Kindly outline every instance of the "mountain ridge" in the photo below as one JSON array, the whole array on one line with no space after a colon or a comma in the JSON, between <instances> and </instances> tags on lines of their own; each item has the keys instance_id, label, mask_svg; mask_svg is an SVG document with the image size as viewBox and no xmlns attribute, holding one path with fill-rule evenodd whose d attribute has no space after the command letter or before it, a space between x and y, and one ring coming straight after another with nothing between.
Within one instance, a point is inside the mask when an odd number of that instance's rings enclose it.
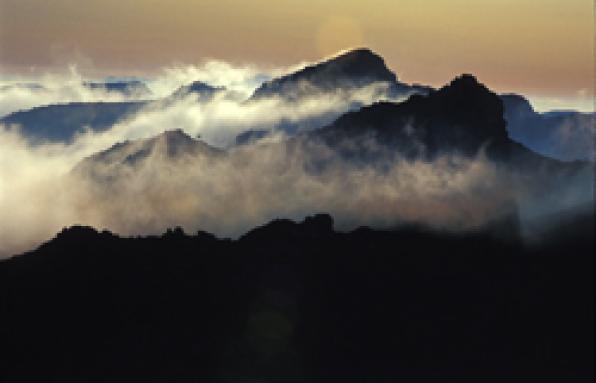
<instances>
[{"instance_id":1,"label":"mountain ridge","mask_svg":"<svg viewBox=\"0 0 596 383\"><path fill-rule=\"evenodd\" d=\"M398 76L387 67L383 58L368 48L358 48L343 53L324 61L313 64L297 71L266 82L256 89L249 100L256 100L276 96L291 100L294 100L317 93L333 92L343 88L356 88L368 86L377 83L386 83L390 85L390 91L393 95L428 91L430 87L418 86L409 86L398 81Z\"/></svg>"},{"instance_id":2,"label":"mountain ridge","mask_svg":"<svg viewBox=\"0 0 596 383\"><path fill-rule=\"evenodd\" d=\"M525 382L533 378L544 382L591 381L593 374L593 244L566 237L557 244L533 250L479 233L457 236L413 230L381 231L363 228L345 234L330 230L330 216L318 215L298 223L278 219L233 242L200 232L190 237L177 228L157 237L125 238L81 226L63 230L55 239L24 255L0 262L1 350L6 352L3 376L10 381L56 380L61 382L155 380L183 383L193 379L220 382L248 380L297 383L338 381L356 383L372 378L379 381L451 379L460 382Z\"/></svg>"}]
</instances>

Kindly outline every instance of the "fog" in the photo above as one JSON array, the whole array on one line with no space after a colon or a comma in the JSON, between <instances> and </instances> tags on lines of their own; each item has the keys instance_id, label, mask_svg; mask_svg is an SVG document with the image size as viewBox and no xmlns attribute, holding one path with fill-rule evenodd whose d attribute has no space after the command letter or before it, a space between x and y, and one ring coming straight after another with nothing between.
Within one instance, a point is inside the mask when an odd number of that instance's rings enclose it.
<instances>
[{"instance_id":1,"label":"fog","mask_svg":"<svg viewBox=\"0 0 596 383\"><path fill-rule=\"evenodd\" d=\"M26 250L51 237L65 225L82 224L109 229L124 235L157 234L172 226L181 226L188 232L206 230L221 236L236 237L256 226L278 217L298 219L315 212L328 212L334 216L338 230L347 230L362 225L390 227L400 223L418 223L449 230L470 230L510 212L509 196L496 186L503 182L497 169L482 157L471 160L449 156L443 157L432 163L400 161L394 163L388 170L380 171L373 168L355 168L337 159L322 173L309 172L304 164L314 156L329 157L334 155L321 146L289 150L285 144L268 141L234 148L219 159L192 154L169 159L158 145L153 147L149 158L135 166L121 165L110 169L111 181L93 179L79 172L70 172L69 163L80 155L77 150L52 147L29 149L15 133L1 135L0 145L13 148L10 166L0 169L1 180L15 180L8 183L3 182L0 197L0 213L5 219L0 224L2 255L6 256ZM3 154L2 161L9 159Z\"/></svg>"},{"instance_id":2,"label":"fog","mask_svg":"<svg viewBox=\"0 0 596 383\"><path fill-rule=\"evenodd\" d=\"M51 237L63 227L79 223L108 228L124 234L142 234L159 231L170 225L184 225L189 231L196 228L215 229L222 235L234 235L262 222L265 217L282 215L292 210L290 206L274 215L278 206L259 213L266 206L257 203L253 206L238 206L236 212L228 211L227 225L217 224L216 215L224 216L223 206L230 205L228 198L233 199L233 190L225 181L241 176L234 168L208 169L188 180L173 175L186 175L187 169L164 169L160 167L143 169L128 182L124 182L111 194L97 185L87 185L71 174L71 169L82 160L119 142L153 137L167 130L179 129L212 145L223 148L233 146L237 135L247 130L271 130L283 123L311 129L324 125L357 104L369 104L382 98L386 84L378 84L353 92L339 91L334 94L319 95L292 103L273 98L250 102L245 100L262 81L285 69L280 69L267 73L248 67L233 67L226 63L211 61L202 65L166 68L147 84L157 98L165 97L181 86L198 80L227 89L208 101L199 102L193 94L173 102L151 102L137 114L105 131L99 133L89 129L77 134L71 143L30 143L20 133L18 126L0 126L0 216L5 217L0 224L0 255L5 256L28 250ZM86 80L73 68L64 76L46 76L34 82L43 88L19 85L2 88L0 105L3 112L44 104L75 101L122 101L125 95L91 90L82 86ZM177 206L198 195L205 199L193 202L207 213L199 214L191 209L183 217ZM159 203L167 213L157 213L153 207L160 195L164 199ZM256 166L243 170L243 174L268 172ZM209 184L211 190L219 190L216 196L199 186ZM256 185L239 185L245 190L260 190ZM176 189L158 188L161 184L177 185ZM220 200L218 207L204 201ZM152 201L142 207L136 201ZM255 159L266 155L254 152ZM144 183L155 183L155 188L148 187ZM280 202L286 198L279 193Z\"/></svg>"},{"instance_id":3,"label":"fog","mask_svg":"<svg viewBox=\"0 0 596 383\"><path fill-rule=\"evenodd\" d=\"M485 158L481 151L474 159L445 154L432 162L395 160L382 167L356 167L338 157L326 146L314 143L289 146L281 126L291 125L299 131L321 127L353 107L387 99L386 84L381 83L353 91L339 90L333 94L317 95L292 103L276 98L245 102L260 81L276 74L275 70L267 73L248 67L235 68L225 63L209 62L200 67L172 67L147 83L157 98L165 97L180 86L198 80L228 89L201 103L192 95L170 103L150 103L137 114L101 133L89 130L79 133L70 144L29 144L16 127L0 127L0 256L5 257L29 250L52 237L64 227L79 224L108 229L122 235L159 234L169 227L180 226L190 233L205 229L219 236L234 238L274 218L300 219L312 213L327 212L333 215L338 230L348 230L364 225L385 229L400 224L420 224L440 230L469 231L506 217L523 203L526 216L540 217L543 210L554 209L557 203L539 203L527 189L527 180L517 180ZM199 152L171 157L163 146L153 143L145 160L133 165L122 163L109 168L111 180L96 179L74 167L86 158L121 142L147 139L173 129L179 129L207 144L224 150L222 156L206 156ZM2 92L0 110L5 112L26 105L59 102L63 100L111 100L122 95L83 92L76 84L81 84L81 76L73 71L64 86L52 89L52 77L44 85L52 90L47 98L11 98ZM571 204L580 204L591 199L590 191L585 188L588 175L584 174L576 184L565 188ZM237 135L248 130L272 131L265 140L241 146L233 145ZM308 162L321 157L330 165L320 172L309 171ZM99 162L86 161L96 167L104 166Z\"/></svg>"}]
</instances>

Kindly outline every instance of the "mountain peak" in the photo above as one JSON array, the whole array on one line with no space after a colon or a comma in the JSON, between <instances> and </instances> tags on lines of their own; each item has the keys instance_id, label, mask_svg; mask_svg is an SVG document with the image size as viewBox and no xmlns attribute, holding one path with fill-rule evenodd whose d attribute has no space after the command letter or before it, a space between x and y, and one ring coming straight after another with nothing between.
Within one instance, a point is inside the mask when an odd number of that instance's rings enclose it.
<instances>
[{"instance_id":1,"label":"mountain peak","mask_svg":"<svg viewBox=\"0 0 596 383\"><path fill-rule=\"evenodd\" d=\"M147 160L158 161L165 163L171 163L188 158L201 158L212 159L217 158L221 155L222 151L190 136L181 129L174 129L165 131L150 138L121 142L114 145L108 149L97 153L83 160L74 168L74 172L80 174L90 174L94 177L109 178L110 172L119 167L126 166L142 166Z\"/></svg>"},{"instance_id":2,"label":"mountain peak","mask_svg":"<svg viewBox=\"0 0 596 383\"><path fill-rule=\"evenodd\" d=\"M389 81L396 81L397 79L396 75L388 69L383 58L368 48L358 48L340 54L317 65L337 66L342 68L346 74L379 77L380 80Z\"/></svg>"},{"instance_id":3,"label":"mountain peak","mask_svg":"<svg viewBox=\"0 0 596 383\"><path fill-rule=\"evenodd\" d=\"M366 86L376 82L388 82L392 84L397 83L397 76L388 69L382 57L367 48L358 48L338 55L332 58L304 68L294 73L274 79L261 85L255 92L252 98L279 96L292 99L318 92L333 91L339 88L349 88Z\"/></svg>"},{"instance_id":4,"label":"mountain peak","mask_svg":"<svg viewBox=\"0 0 596 383\"><path fill-rule=\"evenodd\" d=\"M487 97L495 101L498 97L483 84L478 81L476 77L470 74L463 74L456 77L448 84L444 86L437 91L438 94L448 95L449 97L472 98L470 101L474 101L473 98L475 94L481 97Z\"/></svg>"},{"instance_id":5,"label":"mountain peak","mask_svg":"<svg viewBox=\"0 0 596 383\"><path fill-rule=\"evenodd\" d=\"M178 129L173 129L167 130L161 133L156 136L157 139L164 139L170 141L179 141L181 140L186 141L190 141L194 139L180 128L176 128Z\"/></svg>"},{"instance_id":6,"label":"mountain peak","mask_svg":"<svg viewBox=\"0 0 596 383\"><path fill-rule=\"evenodd\" d=\"M375 155L367 147L369 140L360 139L374 136L382 146L389 146L407 157L432 156L444 152L457 152L470 156L475 155L484 145L489 144L496 148L507 142L508 138L503 117L503 106L499 97L470 75L461 75L442 88L427 95L416 95L401 103L381 102L344 115L330 125L312 134L320 136L327 142L333 145L341 145L342 140L349 139L365 143L345 151L349 156L355 158L368 158ZM357 148L358 154L351 152Z\"/></svg>"},{"instance_id":7,"label":"mountain peak","mask_svg":"<svg viewBox=\"0 0 596 383\"><path fill-rule=\"evenodd\" d=\"M456 77L450 82L450 86L473 86L473 87L477 86L482 85L473 74L464 73Z\"/></svg>"}]
</instances>

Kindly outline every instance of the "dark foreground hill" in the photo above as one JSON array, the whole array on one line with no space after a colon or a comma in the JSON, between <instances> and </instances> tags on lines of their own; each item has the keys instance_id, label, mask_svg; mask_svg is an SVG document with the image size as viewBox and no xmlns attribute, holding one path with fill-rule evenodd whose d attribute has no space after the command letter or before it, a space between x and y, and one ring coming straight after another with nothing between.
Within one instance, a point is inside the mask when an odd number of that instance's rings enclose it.
<instances>
[{"instance_id":1,"label":"dark foreground hill","mask_svg":"<svg viewBox=\"0 0 596 383\"><path fill-rule=\"evenodd\" d=\"M360 229L350 233L335 233L331 217L322 214L298 223L281 219L254 230L235 241L220 240L202 231L191 237L176 229L159 237L125 238L83 227L68 228L35 251L0 263L0 349L3 353L1 374L3 382L109 382L153 381L170 382L592 382L593 378L593 288L592 227L567 224L567 237L554 238L547 247L525 248L520 241L501 242L486 231L457 236L412 229L389 231Z\"/></svg>"}]
</instances>

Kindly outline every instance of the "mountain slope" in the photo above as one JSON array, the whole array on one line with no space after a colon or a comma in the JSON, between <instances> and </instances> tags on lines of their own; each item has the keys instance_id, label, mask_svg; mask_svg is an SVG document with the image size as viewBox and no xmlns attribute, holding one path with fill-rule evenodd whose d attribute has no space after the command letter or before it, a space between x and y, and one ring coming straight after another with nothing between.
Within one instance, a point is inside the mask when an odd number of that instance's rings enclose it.
<instances>
[{"instance_id":1,"label":"mountain slope","mask_svg":"<svg viewBox=\"0 0 596 383\"><path fill-rule=\"evenodd\" d=\"M163 165L180 166L192 166L188 164L202 160L200 159L211 160L218 159L224 152L210 146L199 140L192 138L181 130L177 129L164 132L151 138L118 143L107 149L84 159L73 168L72 172L80 176L102 182L111 179L115 179L125 176L127 171L147 167Z\"/></svg>"},{"instance_id":2,"label":"mountain slope","mask_svg":"<svg viewBox=\"0 0 596 383\"><path fill-rule=\"evenodd\" d=\"M504 164L511 170L536 176L540 174L544 175L575 174L591 167L589 163L580 161L565 163L539 154L512 140L506 127L503 102L500 97L480 83L472 75L462 75L443 87L426 95L414 95L404 102L398 103L381 102L344 115L328 126L306 134L307 140L319 140L335 150L344 158L366 162L380 160L385 161L393 155L404 158L431 160L442 154L453 154L474 157L482 152L497 163Z\"/></svg>"},{"instance_id":3,"label":"mountain slope","mask_svg":"<svg viewBox=\"0 0 596 383\"><path fill-rule=\"evenodd\" d=\"M523 144L538 153L554 158L566 161L579 160L594 160L594 140L596 136L596 129L594 123L594 114L571 111L540 113L536 112L527 100L523 96L512 94L500 95L505 105L505 117L509 134L512 139Z\"/></svg>"},{"instance_id":4,"label":"mountain slope","mask_svg":"<svg viewBox=\"0 0 596 383\"><path fill-rule=\"evenodd\" d=\"M350 51L325 61L307 67L294 73L289 74L264 83L254 93L251 100L270 97L280 97L293 100L318 93L335 92L341 89L349 89L365 87L377 83L387 83L390 87L390 92L404 94L426 92L429 88L415 86L411 87L398 82L396 75L387 68L382 57L368 49L363 48Z\"/></svg>"},{"instance_id":5,"label":"mountain slope","mask_svg":"<svg viewBox=\"0 0 596 383\"><path fill-rule=\"evenodd\" d=\"M458 153L467 156L475 156L483 147L501 148L509 142L503 118L503 106L498 97L470 75L462 75L439 90L430 92L428 96L416 95L401 103L381 102L344 115L328 126L318 131L310 133L312 137L321 139L331 146L341 148L344 154L349 155L361 156L366 153L373 155L377 149L382 153L389 149L409 158L423 157L432 158L441 153ZM356 144L345 145L346 140ZM376 145L370 145L371 139Z\"/></svg>"}]
</instances>

